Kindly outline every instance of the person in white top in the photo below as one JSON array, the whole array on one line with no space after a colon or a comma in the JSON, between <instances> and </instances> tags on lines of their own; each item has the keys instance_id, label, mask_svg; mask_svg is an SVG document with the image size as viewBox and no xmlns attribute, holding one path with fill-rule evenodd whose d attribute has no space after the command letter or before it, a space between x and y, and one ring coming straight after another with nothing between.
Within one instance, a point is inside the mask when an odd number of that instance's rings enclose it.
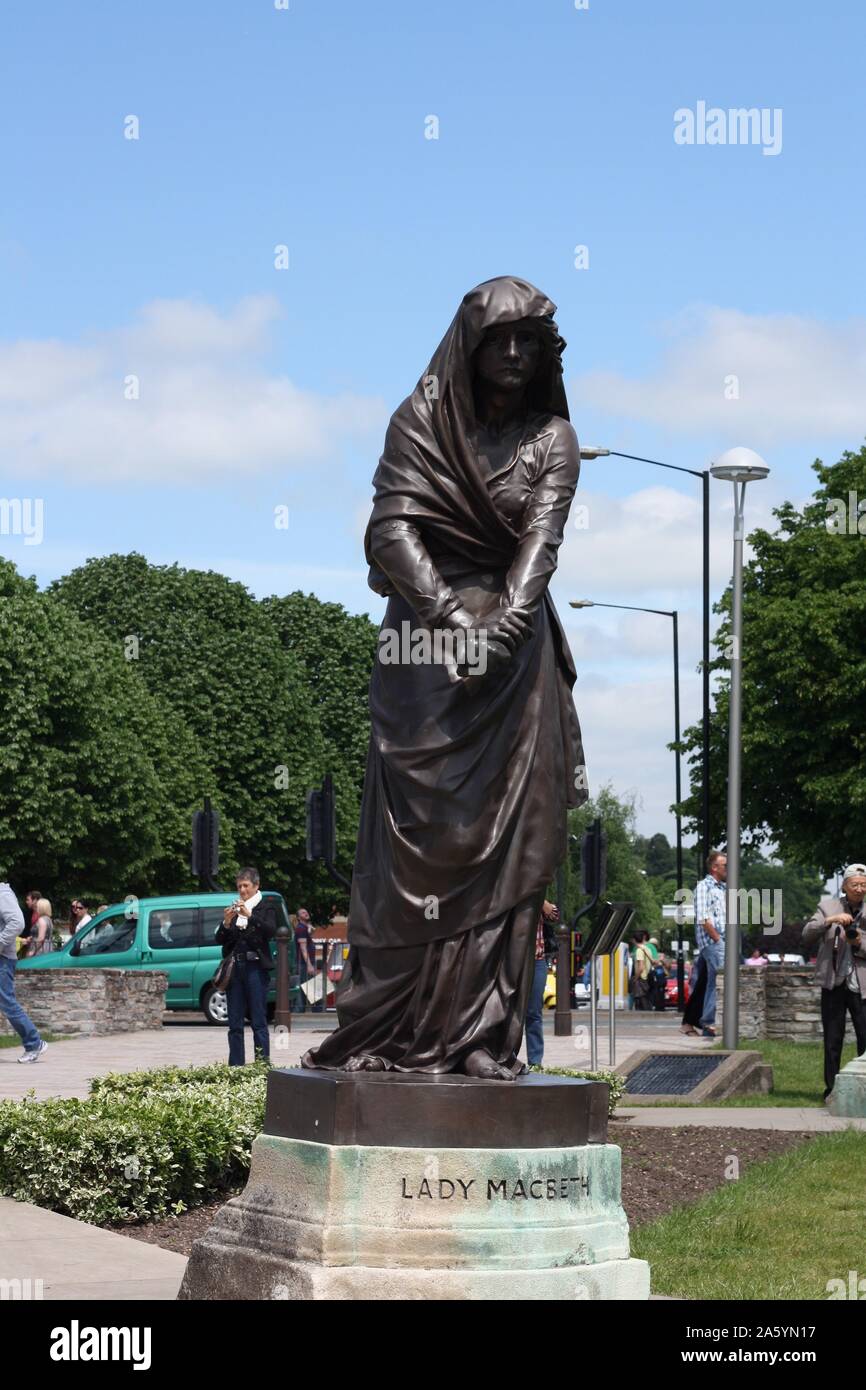
<instances>
[{"instance_id":1,"label":"person in white top","mask_svg":"<svg viewBox=\"0 0 866 1390\"><path fill-rule=\"evenodd\" d=\"M79 898L72 900L70 911L70 927L73 935L83 926L91 921L92 917L87 908L86 904Z\"/></svg>"}]
</instances>

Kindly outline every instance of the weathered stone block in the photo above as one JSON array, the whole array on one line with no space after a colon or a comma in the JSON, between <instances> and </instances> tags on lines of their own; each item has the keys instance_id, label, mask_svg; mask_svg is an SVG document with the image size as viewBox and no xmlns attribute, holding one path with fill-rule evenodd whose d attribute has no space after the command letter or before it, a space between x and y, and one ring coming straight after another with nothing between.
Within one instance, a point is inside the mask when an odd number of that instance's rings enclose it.
<instances>
[{"instance_id":1,"label":"weathered stone block","mask_svg":"<svg viewBox=\"0 0 866 1390\"><path fill-rule=\"evenodd\" d=\"M851 1118L866 1118L866 1055L853 1059L837 1074L833 1091L828 1100L828 1109L836 1116Z\"/></svg>"},{"instance_id":2,"label":"weathered stone block","mask_svg":"<svg viewBox=\"0 0 866 1390\"><path fill-rule=\"evenodd\" d=\"M606 1104L597 1084L566 1078L533 1076L506 1083L447 1076L287 1072L271 1073L264 1134L255 1139L249 1181L243 1194L223 1207L207 1233L194 1245L179 1298L229 1301L272 1299L432 1300L645 1299L649 1293L649 1266L629 1257L628 1225L620 1201L620 1150L606 1142ZM594 1137L596 1142L561 1142L568 1132ZM490 1135L509 1136L507 1144L491 1145ZM535 1113L537 1135L525 1123ZM326 1136L327 1143L308 1138L310 1132Z\"/></svg>"},{"instance_id":3,"label":"weathered stone block","mask_svg":"<svg viewBox=\"0 0 866 1390\"><path fill-rule=\"evenodd\" d=\"M252 1299L332 1297L421 1299L648 1297L649 1266L629 1258L628 1226L620 1201L620 1150L614 1145L586 1145L581 1148L528 1150L460 1149L432 1150L325 1145L263 1134L255 1141L249 1183L243 1195L227 1203L204 1238L195 1244L180 1296L184 1299Z\"/></svg>"}]
</instances>

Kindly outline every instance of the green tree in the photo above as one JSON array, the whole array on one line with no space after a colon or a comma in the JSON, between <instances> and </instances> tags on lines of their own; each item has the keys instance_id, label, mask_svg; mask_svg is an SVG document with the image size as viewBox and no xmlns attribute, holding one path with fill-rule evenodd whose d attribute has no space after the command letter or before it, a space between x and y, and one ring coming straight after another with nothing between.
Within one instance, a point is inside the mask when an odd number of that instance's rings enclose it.
<instances>
[{"instance_id":1,"label":"green tree","mask_svg":"<svg viewBox=\"0 0 866 1390\"><path fill-rule=\"evenodd\" d=\"M598 816L607 835L607 885L605 898L610 901L629 901L635 904L637 911L633 929L643 928L657 935L661 928L661 911L647 882L641 856L636 848L634 799L618 798L609 785L602 787L597 794L580 808L569 813L569 848L564 870L564 890L565 910L570 919L587 901L581 890L580 843L582 834ZM584 931L588 924L584 918Z\"/></svg>"},{"instance_id":2,"label":"green tree","mask_svg":"<svg viewBox=\"0 0 866 1390\"><path fill-rule=\"evenodd\" d=\"M783 924L800 927L812 913L823 892L824 876L816 869L803 868L791 863L772 863L755 855L744 859L741 870L741 883L743 888L750 890L756 889L767 896L765 900L774 918L778 916ZM750 924L750 935L761 935L760 923ZM775 912L777 902L780 910Z\"/></svg>"},{"instance_id":3,"label":"green tree","mask_svg":"<svg viewBox=\"0 0 866 1390\"><path fill-rule=\"evenodd\" d=\"M359 802L364 779L369 739L369 683L377 645L377 626L365 615L350 615L341 604L324 602L312 595L296 591L284 597L265 598L263 606L280 637L283 647L293 655L305 673L308 695L317 710L322 733L329 747L335 751L352 781Z\"/></svg>"},{"instance_id":4,"label":"green tree","mask_svg":"<svg viewBox=\"0 0 866 1390\"><path fill-rule=\"evenodd\" d=\"M649 837L637 836L635 840L635 848L637 853L642 856L644 869L649 878L663 877L675 874L676 866L676 851L663 833L656 833Z\"/></svg>"},{"instance_id":5,"label":"green tree","mask_svg":"<svg viewBox=\"0 0 866 1390\"><path fill-rule=\"evenodd\" d=\"M36 882L60 902L75 893L112 900L189 883L190 816L201 787L211 788L204 757L192 733L164 699L149 691L121 650L54 598L37 592L34 585L17 579L4 564L0 574L0 710L0 865L19 888Z\"/></svg>"},{"instance_id":6,"label":"green tree","mask_svg":"<svg viewBox=\"0 0 866 1390\"><path fill-rule=\"evenodd\" d=\"M744 575L742 820L745 840L755 848L774 842L782 859L817 867L826 876L849 860L866 856L866 723L866 583L864 579L866 516L859 518L856 499L866 495L866 447L856 452L846 452L836 465L813 464L819 483L812 500L799 510L788 501L775 510L777 529L753 531L750 540L754 553ZM730 589L715 610L722 614L712 668L721 675L711 719L711 763L712 839L723 841L729 693ZM695 819L699 808L700 729L692 726L685 735L692 772L692 794L684 808ZM840 529L841 511L854 495L854 529Z\"/></svg>"},{"instance_id":7,"label":"green tree","mask_svg":"<svg viewBox=\"0 0 866 1390\"><path fill-rule=\"evenodd\" d=\"M352 779L342 762L328 766L335 754L323 737L315 701L310 696L305 669L295 652L287 648L266 609L243 585L216 573L151 565L139 554L92 560L52 586L53 596L103 633L117 650L134 654L134 663L147 689L160 695L193 732L209 768L214 803L233 841L236 858L257 865L267 881L287 892L291 899L325 897L341 902L340 890L330 887L323 870L305 862L305 796L327 771L333 772L338 805L338 857L350 861L357 825L357 800ZM226 858L222 878L230 878L233 866Z\"/></svg>"}]
</instances>

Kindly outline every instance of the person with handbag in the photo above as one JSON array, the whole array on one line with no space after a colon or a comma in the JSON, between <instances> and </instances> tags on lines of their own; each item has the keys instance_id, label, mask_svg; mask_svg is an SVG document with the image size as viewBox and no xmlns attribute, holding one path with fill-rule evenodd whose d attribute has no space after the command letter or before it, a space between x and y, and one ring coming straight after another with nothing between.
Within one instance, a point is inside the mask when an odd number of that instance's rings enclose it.
<instances>
[{"instance_id":1,"label":"person with handbag","mask_svg":"<svg viewBox=\"0 0 866 1390\"><path fill-rule=\"evenodd\" d=\"M245 1065L244 1027L246 1016L250 1018L253 1033L255 1058L269 1060L270 1048L267 1020L267 997L273 964L269 944L275 934L276 922L271 900L264 898L260 889L260 877L257 869L250 867L239 870L236 881L238 899L225 909L222 923L215 936L216 942L222 945L222 960L213 984L226 994L228 1016L229 1066Z\"/></svg>"},{"instance_id":2,"label":"person with handbag","mask_svg":"<svg viewBox=\"0 0 866 1390\"><path fill-rule=\"evenodd\" d=\"M649 1011L652 1007L652 971L655 963L651 948L648 943L648 933L644 930L638 930L633 937L634 944L633 967L629 986L634 1002L634 1006L637 1011Z\"/></svg>"}]
</instances>

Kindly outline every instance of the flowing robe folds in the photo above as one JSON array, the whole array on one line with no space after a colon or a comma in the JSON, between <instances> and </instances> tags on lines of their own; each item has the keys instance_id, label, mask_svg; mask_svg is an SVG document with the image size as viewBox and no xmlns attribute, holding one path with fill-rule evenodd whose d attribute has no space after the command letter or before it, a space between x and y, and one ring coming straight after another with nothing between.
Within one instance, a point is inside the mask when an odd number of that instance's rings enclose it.
<instances>
[{"instance_id":1,"label":"flowing robe folds","mask_svg":"<svg viewBox=\"0 0 866 1390\"><path fill-rule=\"evenodd\" d=\"M458 605L483 618L503 602L532 610L532 632L507 663L479 676L450 664L376 660L370 687L371 735L349 912L350 950L338 996L339 1028L303 1062L308 1066L339 1068L360 1052L379 1057L388 1068L437 1072L457 1069L466 1053L480 1047L516 1072L541 902L566 848L566 809L586 799L581 737L570 691L577 676L548 588L579 473L579 446L567 416L552 303L526 282L502 277L468 294L423 378L391 420L375 481L375 501L366 540L372 587L389 598L382 634L437 628ZM471 357L489 326L535 316L556 350L545 355L507 462L490 471L478 447L471 392Z\"/></svg>"}]
</instances>

